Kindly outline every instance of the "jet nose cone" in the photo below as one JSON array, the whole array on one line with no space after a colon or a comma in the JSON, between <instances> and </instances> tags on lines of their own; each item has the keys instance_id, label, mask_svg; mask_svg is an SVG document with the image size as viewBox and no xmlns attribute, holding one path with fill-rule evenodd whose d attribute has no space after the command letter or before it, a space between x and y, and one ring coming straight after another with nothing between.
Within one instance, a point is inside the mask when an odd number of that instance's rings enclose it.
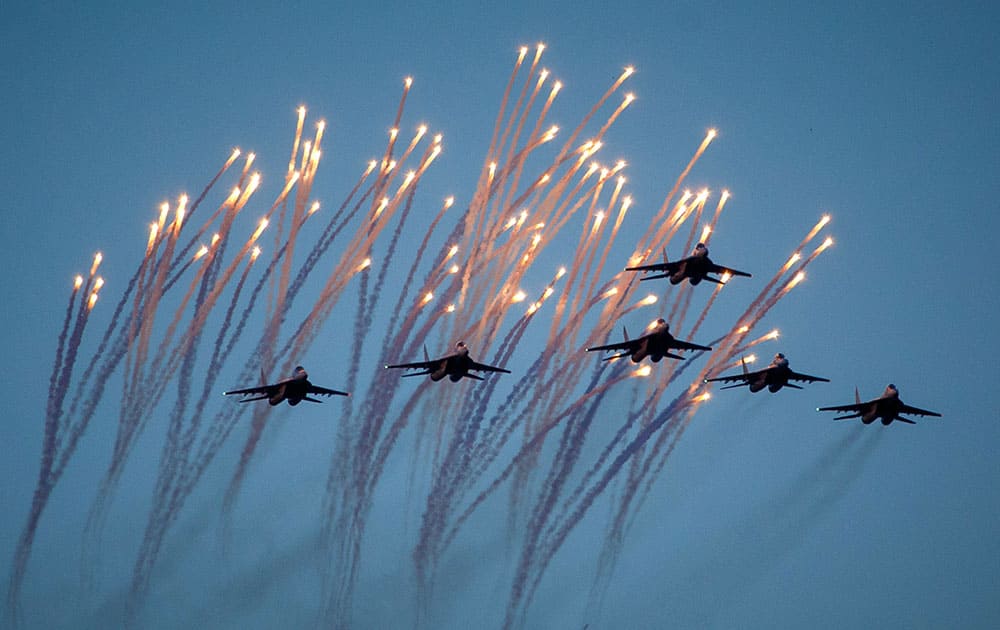
<instances>
[{"instance_id":1,"label":"jet nose cone","mask_svg":"<svg viewBox=\"0 0 1000 630\"><path fill-rule=\"evenodd\" d=\"M888 388L893 390L897 390L896 386L895 385L890 383L888 386Z\"/></svg>"},{"instance_id":2,"label":"jet nose cone","mask_svg":"<svg viewBox=\"0 0 1000 630\"><path fill-rule=\"evenodd\" d=\"M777 353L776 356L777 359L785 359L785 355L782 353Z\"/></svg>"}]
</instances>

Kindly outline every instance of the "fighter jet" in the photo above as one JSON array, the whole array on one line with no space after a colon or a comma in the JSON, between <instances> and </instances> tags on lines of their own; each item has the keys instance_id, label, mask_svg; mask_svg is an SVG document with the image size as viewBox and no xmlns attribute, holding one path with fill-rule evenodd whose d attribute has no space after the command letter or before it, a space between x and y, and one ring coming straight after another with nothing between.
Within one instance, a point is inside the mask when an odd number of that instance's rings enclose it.
<instances>
[{"instance_id":1,"label":"fighter jet","mask_svg":"<svg viewBox=\"0 0 1000 630\"><path fill-rule=\"evenodd\" d=\"M304 400L317 403L323 402L308 395L332 396L330 395L349 396L349 393L325 388L313 385L308 379L308 375L302 366L296 366L293 375L289 378L278 383L224 392L224 395L240 395L245 397L239 401L240 403L267 399L271 406L279 405L282 401L287 401L289 405L294 406ZM262 370L261 377L264 382L264 375ZM245 396L258 395L258 396L249 398Z\"/></svg>"},{"instance_id":2,"label":"fighter jet","mask_svg":"<svg viewBox=\"0 0 1000 630\"><path fill-rule=\"evenodd\" d=\"M751 274L714 264L708 255L709 251L703 243L698 243L691 256L672 262L667 262L665 249L663 256L664 262L632 267L626 267L625 271L660 271L665 273L643 277L639 281L668 277L671 284L678 284L687 278L691 285L697 285L703 280L723 284L722 280L712 277L706 274L726 274L734 276L752 277Z\"/></svg>"},{"instance_id":3,"label":"fighter jet","mask_svg":"<svg viewBox=\"0 0 1000 630\"><path fill-rule=\"evenodd\" d=\"M460 341L456 344L454 353L432 360L428 356L426 346L424 349L425 361L384 366L388 369L416 369L424 371L408 374L403 374L403 377L429 375L432 381L439 381L447 375L452 382L457 382L465 377L477 380L485 380L481 376L469 373L470 370L476 371L510 373L508 369L478 363L469 356L469 351L464 342Z\"/></svg>"},{"instance_id":4,"label":"fighter jet","mask_svg":"<svg viewBox=\"0 0 1000 630\"><path fill-rule=\"evenodd\" d=\"M835 420L861 418L863 423L868 424L872 423L876 418L880 418L883 425L889 425L894 419L910 424L915 424L914 421L899 415L903 413L924 416L942 417L939 413L909 406L903 403L899 396L898 390L895 385L889 384L880 398L862 403L856 388L856 403L848 405L818 408L819 411L855 412L849 415L836 417Z\"/></svg>"},{"instance_id":5,"label":"fighter jet","mask_svg":"<svg viewBox=\"0 0 1000 630\"><path fill-rule=\"evenodd\" d=\"M661 318L656 320L650 332L635 339L629 339L627 329L623 328L625 341L586 349L587 352L596 351L607 351L624 350L619 354L605 358L604 361L630 356L633 363L638 363L648 356L655 363L666 357L683 360L684 357L671 353L670 349L710 351L712 348L675 339L669 332L669 324Z\"/></svg>"},{"instance_id":6,"label":"fighter jet","mask_svg":"<svg viewBox=\"0 0 1000 630\"><path fill-rule=\"evenodd\" d=\"M734 375L705 379L705 383L714 382L727 382L736 384L723 387L719 389L728 389L749 385L750 392L757 392L767 387L770 392L777 392L783 387L801 389L803 388L788 381L813 382L829 382L829 379L794 372L789 367L789 362L782 353L777 353L769 366L762 369L751 372L747 370L746 362L742 362L743 373Z\"/></svg>"}]
</instances>

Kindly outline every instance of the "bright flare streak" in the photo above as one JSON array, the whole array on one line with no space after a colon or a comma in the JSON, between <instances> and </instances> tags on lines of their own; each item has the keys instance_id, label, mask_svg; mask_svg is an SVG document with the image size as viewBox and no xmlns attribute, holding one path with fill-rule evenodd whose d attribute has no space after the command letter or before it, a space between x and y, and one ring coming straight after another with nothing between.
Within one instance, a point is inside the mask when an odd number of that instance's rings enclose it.
<instances>
[{"instance_id":1,"label":"bright flare streak","mask_svg":"<svg viewBox=\"0 0 1000 630\"><path fill-rule=\"evenodd\" d=\"M211 241L211 246L215 246L217 242L221 239L221 235L217 233L215 233L212 238Z\"/></svg>"},{"instance_id":2,"label":"bright flare streak","mask_svg":"<svg viewBox=\"0 0 1000 630\"><path fill-rule=\"evenodd\" d=\"M369 174L377 167L378 163L376 160L372 160L368 162L368 167L366 170L365 175Z\"/></svg>"},{"instance_id":3,"label":"bright flare streak","mask_svg":"<svg viewBox=\"0 0 1000 630\"><path fill-rule=\"evenodd\" d=\"M196 253L193 260L197 260L204 256L208 253L209 249L206 245L202 245L200 249Z\"/></svg>"},{"instance_id":4,"label":"bright flare streak","mask_svg":"<svg viewBox=\"0 0 1000 630\"><path fill-rule=\"evenodd\" d=\"M754 363L757 359L756 355L751 354L751 355L742 358L742 360L734 363L732 367L740 367L744 363L749 364Z\"/></svg>"},{"instance_id":5,"label":"bright flare streak","mask_svg":"<svg viewBox=\"0 0 1000 630\"><path fill-rule=\"evenodd\" d=\"M454 203L454 196L450 196L445 199L445 208L450 208Z\"/></svg>"},{"instance_id":6,"label":"bright flare streak","mask_svg":"<svg viewBox=\"0 0 1000 630\"><path fill-rule=\"evenodd\" d=\"M450 259L456 255L459 249L458 245L453 245L449 250L448 255L447 253L446 260Z\"/></svg>"},{"instance_id":7,"label":"bright flare streak","mask_svg":"<svg viewBox=\"0 0 1000 630\"><path fill-rule=\"evenodd\" d=\"M259 256L261 253L261 249L259 246L255 246L252 251L251 254L251 261L255 261Z\"/></svg>"},{"instance_id":8,"label":"bright flare streak","mask_svg":"<svg viewBox=\"0 0 1000 630\"><path fill-rule=\"evenodd\" d=\"M591 232L596 232L600 227L605 217L604 211L598 211L595 215L594 225Z\"/></svg>"},{"instance_id":9,"label":"bright flare streak","mask_svg":"<svg viewBox=\"0 0 1000 630\"><path fill-rule=\"evenodd\" d=\"M389 203L389 199L384 196L375 212L375 218L379 217L381 213L382 213Z\"/></svg>"},{"instance_id":10,"label":"bright flare streak","mask_svg":"<svg viewBox=\"0 0 1000 630\"><path fill-rule=\"evenodd\" d=\"M703 230L701 237L700 242L705 243L708 239L712 231L711 225L706 225Z\"/></svg>"},{"instance_id":11,"label":"bright flare streak","mask_svg":"<svg viewBox=\"0 0 1000 630\"><path fill-rule=\"evenodd\" d=\"M693 402L699 403L707 401L711 398L711 394L709 392L705 392L693 398Z\"/></svg>"},{"instance_id":12,"label":"bright flare streak","mask_svg":"<svg viewBox=\"0 0 1000 630\"><path fill-rule=\"evenodd\" d=\"M635 95L632 93L628 93L625 97L623 102L623 106L627 106L632 102L635 100Z\"/></svg>"},{"instance_id":13,"label":"bright flare streak","mask_svg":"<svg viewBox=\"0 0 1000 630\"><path fill-rule=\"evenodd\" d=\"M90 272L91 277L95 274L103 259L103 256L101 252L96 252L93 261L92 266Z\"/></svg>"},{"instance_id":14,"label":"bright flare streak","mask_svg":"<svg viewBox=\"0 0 1000 630\"><path fill-rule=\"evenodd\" d=\"M721 199L724 203L731 195L731 193L727 190L723 190L721 195Z\"/></svg>"},{"instance_id":15,"label":"bright flare streak","mask_svg":"<svg viewBox=\"0 0 1000 630\"><path fill-rule=\"evenodd\" d=\"M790 290L805 279L805 272L799 272L791 281L788 286L786 290Z\"/></svg>"},{"instance_id":16,"label":"bright flare streak","mask_svg":"<svg viewBox=\"0 0 1000 630\"><path fill-rule=\"evenodd\" d=\"M778 329L774 329L763 338L771 340L777 339L780 335L780 334Z\"/></svg>"},{"instance_id":17,"label":"bright flare streak","mask_svg":"<svg viewBox=\"0 0 1000 630\"><path fill-rule=\"evenodd\" d=\"M421 306L422 305L426 304L432 300L433 300L434 296L432 292L427 292L429 293L426 293L421 302Z\"/></svg>"},{"instance_id":18,"label":"bright flare streak","mask_svg":"<svg viewBox=\"0 0 1000 630\"><path fill-rule=\"evenodd\" d=\"M81 275L77 275L74 280L74 291L78 290L82 285L83 283L83 278Z\"/></svg>"},{"instance_id":19,"label":"bright flare streak","mask_svg":"<svg viewBox=\"0 0 1000 630\"><path fill-rule=\"evenodd\" d=\"M709 141L713 140L717 135L717 130L713 128L712 128L710 129L709 129L706 136L706 140Z\"/></svg>"},{"instance_id":20,"label":"bright flare streak","mask_svg":"<svg viewBox=\"0 0 1000 630\"><path fill-rule=\"evenodd\" d=\"M454 263L449 269L449 273L452 274L458 273L460 269L458 265Z\"/></svg>"},{"instance_id":21,"label":"bright flare streak","mask_svg":"<svg viewBox=\"0 0 1000 630\"><path fill-rule=\"evenodd\" d=\"M532 247L536 247L540 242L542 238L540 234L535 234L532 238Z\"/></svg>"},{"instance_id":22,"label":"bright flare streak","mask_svg":"<svg viewBox=\"0 0 1000 630\"><path fill-rule=\"evenodd\" d=\"M450 304L445 309L447 313L451 313L455 312L456 308L455 304Z\"/></svg>"},{"instance_id":23,"label":"bright flare streak","mask_svg":"<svg viewBox=\"0 0 1000 630\"><path fill-rule=\"evenodd\" d=\"M612 288L605 292L602 296L602 298L608 298L618 294L618 290L616 287L612 287Z\"/></svg>"},{"instance_id":24,"label":"bright flare streak","mask_svg":"<svg viewBox=\"0 0 1000 630\"><path fill-rule=\"evenodd\" d=\"M731 279L732 275L728 271L723 273L720 277L720 281L722 284L726 284Z\"/></svg>"},{"instance_id":25,"label":"bright flare streak","mask_svg":"<svg viewBox=\"0 0 1000 630\"><path fill-rule=\"evenodd\" d=\"M656 303L658 299L656 295L650 294L639 303L645 305L651 305Z\"/></svg>"},{"instance_id":26,"label":"bright flare streak","mask_svg":"<svg viewBox=\"0 0 1000 630\"><path fill-rule=\"evenodd\" d=\"M104 278L99 276L96 280L93 289L94 293L95 292L99 291L103 286L105 283Z\"/></svg>"},{"instance_id":27,"label":"bright flare streak","mask_svg":"<svg viewBox=\"0 0 1000 630\"><path fill-rule=\"evenodd\" d=\"M750 329L749 326L745 325L737 329L737 334L744 334L748 333Z\"/></svg>"},{"instance_id":28,"label":"bright flare streak","mask_svg":"<svg viewBox=\"0 0 1000 630\"><path fill-rule=\"evenodd\" d=\"M307 215L311 215L318 211L320 207L320 202L316 201L315 201L310 208Z\"/></svg>"},{"instance_id":29,"label":"bright flare streak","mask_svg":"<svg viewBox=\"0 0 1000 630\"><path fill-rule=\"evenodd\" d=\"M264 230L268 226L269 222L267 218L262 218L260 222L258 227L254 233L251 238L251 242L256 241Z\"/></svg>"},{"instance_id":30,"label":"bright flare streak","mask_svg":"<svg viewBox=\"0 0 1000 630\"><path fill-rule=\"evenodd\" d=\"M155 242L157 235L159 227L157 223L150 223L150 232L147 247L147 252L152 248Z\"/></svg>"},{"instance_id":31,"label":"bright flare streak","mask_svg":"<svg viewBox=\"0 0 1000 630\"><path fill-rule=\"evenodd\" d=\"M359 272L367 268L371 265L371 259L369 258L365 258L357 268L358 273Z\"/></svg>"},{"instance_id":32,"label":"bright flare streak","mask_svg":"<svg viewBox=\"0 0 1000 630\"><path fill-rule=\"evenodd\" d=\"M89 297L88 304L88 310L92 310L98 299L98 295L96 292L92 292Z\"/></svg>"},{"instance_id":33,"label":"bright flare streak","mask_svg":"<svg viewBox=\"0 0 1000 630\"><path fill-rule=\"evenodd\" d=\"M554 288L550 286L549 286L544 290L542 300L546 299L551 296L554 292Z\"/></svg>"},{"instance_id":34,"label":"bright flare streak","mask_svg":"<svg viewBox=\"0 0 1000 630\"><path fill-rule=\"evenodd\" d=\"M511 300L512 303L520 303L526 299L526 293L522 290L518 290Z\"/></svg>"},{"instance_id":35,"label":"bright flare streak","mask_svg":"<svg viewBox=\"0 0 1000 630\"><path fill-rule=\"evenodd\" d=\"M645 377L650 375L652 371L652 367L648 365L644 365L633 372L633 376L638 377Z\"/></svg>"},{"instance_id":36,"label":"bright flare streak","mask_svg":"<svg viewBox=\"0 0 1000 630\"><path fill-rule=\"evenodd\" d=\"M160 206L160 213L158 221L158 228L161 229L165 224L167 215L169 211L169 203L165 202Z\"/></svg>"},{"instance_id":37,"label":"bright flare streak","mask_svg":"<svg viewBox=\"0 0 1000 630\"><path fill-rule=\"evenodd\" d=\"M833 245L834 242L832 237L827 237L820 247L817 249L817 253L821 252Z\"/></svg>"},{"instance_id":38,"label":"bright flare streak","mask_svg":"<svg viewBox=\"0 0 1000 630\"><path fill-rule=\"evenodd\" d=\"M800 253L796 252L791 255L791 256L782 269L782 273L786 271L796 262L801 259Z\"/></svg>"},{"instance_id":39,"label":"bright flare streak","mask_svg":"<svg viewBox=\"0 0 1000 630\"><path fill-rule=\"evenodd\" d=\"M538 302L533 302L529 307L526 312L527 315L531 315L538 310L539 306L540 306Z\"/></svg>"},{"instance_id":40,"label":"bright flare streak","mask_svg":"<svg viewBox=\"0 0 1000 630\"><path fill-rule=\"evenodd\" d=\"M404 81L405 86L408 90L410 88L413 82L413 81L412 77L407 76Z\"/></svg>"},{"instance_id":41,"label":"bright flare streak","mask_svg":"<svg viewBox=\"0 0 1000 630\"><path fill-rule=\"evenodd\" d=\"M510 218L505 225L504 229L507 230L513 227L517 224L517 219L515 218Z\"/></svg>"},{"instance_id":42,"label":"bright flare streak","mask_svg":"<svg viewBox=\"0 0 1000 630\"><path fill-rule=\"evenodd\" d=\"M567 268L563 266L558 269L556 277L557 280L564 276L567 272Z\"/></svg>"},{"instance_id":43,"label":"bright flare streak","mask_svg":"<svg viewBox=\"0 0 1000 630\"><path fill-rule=\"evenodd\" d=\"M497 163L495 162L491 162L489 166L489 179L491 180L494 178L496 169L497 167Z\"/></svg>"},{"instance_id":44,"label":"bright flare streak","mask_svg":"<svg viewBox=\"0 0 1000 630\"><path fill-rule=\"evenodd\" d=\"M653 320L647 325L646 330L652 330L657 327L658 323L658 320Z\"/></svg>"},{"instance_id":45,"label":"bright flare streak","mask_svg":"<svg viewBox=\"0 0 1000 630\"><path fill-rule=\"evenodd\" d=\"M631 76L635 71L634 67L632 66L628 66L623 69L625 70L624 71L623 76L626 77Z\"/></svg>"}]
</instances>

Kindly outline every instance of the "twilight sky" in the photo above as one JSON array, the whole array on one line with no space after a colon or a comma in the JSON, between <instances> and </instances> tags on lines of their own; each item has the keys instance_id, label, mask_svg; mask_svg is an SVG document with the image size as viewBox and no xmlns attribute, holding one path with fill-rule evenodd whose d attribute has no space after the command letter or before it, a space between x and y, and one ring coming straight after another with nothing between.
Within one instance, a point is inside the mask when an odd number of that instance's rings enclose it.
<instances>
[{"instance_id":1,"label":"twilight sky","mask_svg":"<svg viewBox=\"0 0 1000 630\"><path fill-rule=\"evenodd\" d=\"M483 162L503 90L520 46L546 42L543 63L564 85L547 121L573 126L629 64L637 70L626 87L637 99L606 134L603 160L627 159L628 192L635 199L601 282L619 268L710 126L720 133L686 180L689 188L733 192L711 242L715 261L755 273L725 289L696 343L721 335L824 212L837 244L810 266L807 279L767 315L760 332L779 327L782 337L755 349L761 361L781 350L798 370L833 381L779 394L715 391L689 425L632 524L602 599L589 596L610 508L599 501L556 552L521 623L526 627L996 627L1000 622L1000 469L995 452L1000 426L992 368L1000 343L993 315L1000 304L992 271L998 232L1000 63L997 8L990 4L856 3L833 7L710 3L386 3L296 3L286 6L101 6L9 2L0 7L0 94L3 294L0 371L7 386L0 547L5 579L37 482L49 375L71 282L101 249L106 285L84 342L91 352L141 255L160 202L200 191L235 146L257 152L263 192L251 212L258 217L280 190L299 105L329 124L313 194L329 213L385 144L406 75L414 78L401 128L407 139L422 121L444 136L444 150L422 181L412 221L416 239L448 194L467 206ZM142 627L297 627L315 625L322 584L315 540L341 409L338 404L276 409L233 513L223 519L221 503L250 423L237 425L165 539L140 618ZM106 627L119 623L157 472L169 403L160 404L134 449L96 552L81 535L115 437L115 380L43 514L20 598L25 627ZM427 467L412 432L402 435L374 496L352 608L354 628L501 626L520 533L509 531L506 490L482 505L444 556L430 601L415 605L411 556L424 505ZM302 362L316 383L341 389L351 354L352 299L337 307ZM892 381L907 403L943 413L912 426L835 422L814 408L876 397ZM544 343L547 325L526 332L508 368L526 368ZM408 267L390 270L374 321L385 324ZM594 431L616 426L630 390L600 407ZM560 261L554 252L523 287L537 295ZM251 347L247 343L217 386L230 389ZM84 586L80 558L99 557L96 582ZM621 323L639 331L656 308L625 316ZM552 249L571 252L579 229L570 229ZM482 384L445 382L458 397ZM693 298L700 306L712 290L702 285ZM681 256L681 236L667 254ZM496 347L473 353L488 361Z\"/></svg>"}]
</instances>

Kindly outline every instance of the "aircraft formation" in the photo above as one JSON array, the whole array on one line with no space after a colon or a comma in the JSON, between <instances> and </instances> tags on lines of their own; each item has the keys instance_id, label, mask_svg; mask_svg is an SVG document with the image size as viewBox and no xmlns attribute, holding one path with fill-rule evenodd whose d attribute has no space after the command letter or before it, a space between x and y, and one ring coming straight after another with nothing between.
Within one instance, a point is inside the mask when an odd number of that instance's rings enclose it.
<instances>
[{"instance_id":1,"label":"aircraft formation","mask_svg":"<svg viewBox=\"0 0 1000 630\"><path fill-rule=\"evenodd\" d=\"M634 364L648 357L652 363L658 363L665 357L682 361L684 357L671 351L711 351L712 347L676 339L669 331L671 326L661 317L649 326L647 333L635 338L629 338L627 329L623 327L624 341L587 348L586 352L615 351L620 352L601 360L606 361L629 357ZM723 285L732 277L737 276L751 278L752 274L713 263L705 243L698 243L690 256L671 262L663 251L663 262L627 267L624 271L659 272L639 280L667 278L673 286L687 279L694 287L704 280ZM745 359L741 360L742 373L703 379L705 383L730 383L720 389L731 389L747 386L753 394L766 388L773 394L785 387L803 389L798 383L831 382L826 378L791 371L787 357L780 351L766 368L749 372ZM470 357L467 345L459 340L451 353L432 360L424 346L424 361L384 365L386 369L420 370L403 376L429 376L434 383L447 377L454 383L466 378L482 381L484 377L470 372L511 373L508 369L477 362ZM816 408L820 411L851 412L834 420L860 418L865 425L879 418L884 426L896 421L912 424L916 422L900 414L941 417L939 413L903 404L895 384L889 384L880 397L862 403L856 388L854 404ZM350 396L345 392L316 386L309 382L307 373L302 366L297 366L290 378L275 383L224 392L224 395L239 395L243 397L239 402L267 400L272 407L286 401L293 407L302 401L323 402L309 395L332 396Z\"/></svg>"}]
</instances>

